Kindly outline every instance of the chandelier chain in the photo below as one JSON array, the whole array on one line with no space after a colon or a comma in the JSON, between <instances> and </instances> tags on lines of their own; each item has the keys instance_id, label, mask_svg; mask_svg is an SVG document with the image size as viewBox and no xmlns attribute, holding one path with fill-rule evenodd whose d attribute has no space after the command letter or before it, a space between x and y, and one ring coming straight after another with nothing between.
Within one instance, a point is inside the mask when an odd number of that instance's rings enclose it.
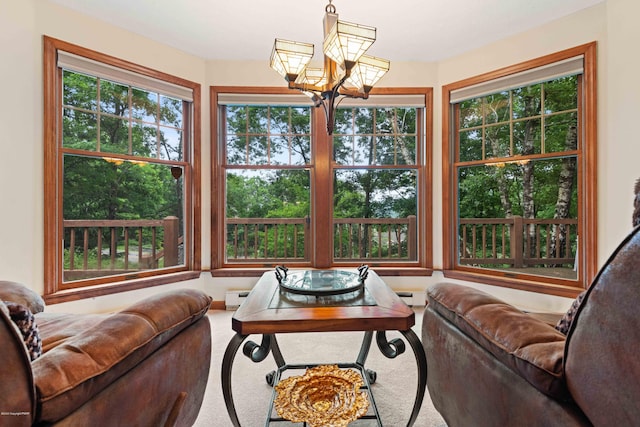
<instances>
[{"instance_id":1,"label":"chandelier chain","mask_svg":"<svg viewBox=\"0 0 640 427\"><path fill-rule=\"evenodd\" d=\"M336 9L334 5L332 3L333 0L329 0L329 4L325 7L325 12L330 13L336 13Z\"/></svg>"}]
</instances>

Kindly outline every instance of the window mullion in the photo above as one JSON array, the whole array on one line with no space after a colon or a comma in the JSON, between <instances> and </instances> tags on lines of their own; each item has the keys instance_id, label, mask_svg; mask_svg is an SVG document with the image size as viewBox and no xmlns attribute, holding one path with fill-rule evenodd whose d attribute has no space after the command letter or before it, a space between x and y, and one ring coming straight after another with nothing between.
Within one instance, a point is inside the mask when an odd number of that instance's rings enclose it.
<instances>
[{"instance_id":1,"label":"window mullion","mask_svg":"<svg viewBox=\"0 0 640 427\"><path fill-rule=\"evenodd\" d=\"M322 109L315 107L312 111L313 116L312 125L312 137L314 149L313 170L314 176L312 190L313 207L311 211L313 234L314 235L311 255L314 267L319 268L330 268L333 261L333 202L332 198L333 192L333 180L332 137L326 133L323 125L325 120Z\"/></svg>"},{"instance_id":2,"label":"window mullion","mask_svg":"<svg viewBox=\"0 0 640 427\"><path fill-rule=\"evenodd\" d=\"M97 93L96 94L97 99L96 110L96 151L101 152L101 118L102 114L101 103L101 85L102 79L98 78L96 80Z\"/></svg>"},{"instance_id":3,"label":"window mullion","mask_svg":"<svg viewBox=\"0 0 640 427\"><path fill-rule=\"evenodd\" d=\"M545 121L546 117L545 110L545 87L546 87L545 83L541 83L541 96L540 115L541 115L540 122L540 133L541 153L546 153L545 142Z\"/></svg>"},{"instance_id":4,"label":"window mullion","mask_svg":"<svg viewBox=\"0 0 640 427\"><path fill-rule=\"evenodd\" d=\"M509 156L515 156L514 137L514 124L513 101L513 92L511 89L509 92L509 117L508 121L509 125L509 143L510 147L509 152Z\"/></svg>"},{"instance_id":5,"label":"window mullion","mask_svg":"<svg viewBox=\"0 0 640 427\"><path fill-rule=\"evenodd\" d=\"M128 154L133 156L133 96L133 89L130 85L127 92L128 114L127 122L128 138ZM158 141L158 137L156 140Z\"/></svg>"}]
</instances>

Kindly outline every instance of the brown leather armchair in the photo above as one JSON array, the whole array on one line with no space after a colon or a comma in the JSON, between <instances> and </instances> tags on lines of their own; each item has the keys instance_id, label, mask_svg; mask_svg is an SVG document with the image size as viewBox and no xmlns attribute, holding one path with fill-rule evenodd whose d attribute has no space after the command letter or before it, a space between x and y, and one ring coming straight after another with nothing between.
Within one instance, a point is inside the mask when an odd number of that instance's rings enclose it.
<instances>
[{"instance_id":1,"label":"brown leather armchair","mask_svg":"<svg viewBox=\"0 0 640 427\"><path fill-rule=\"evenodd\" d=\"M206 315L211 303L210 296L195 290L179 290L167 292L142 300L115 314L60 314L43 312L44 304L39 295L23 286L12 282L0 282L0 426L191 426L198 415L207 383L211 354L211 337L209 320ZM31 362L22 338L2 301L9 301L27 306L34 313L42 343L42 355Z\"/></svg>"},{"instance_id":2,"label":"brown leather armchair","mask_svg":"<svg viewBox=\"0 0 640 427\"><path fill-rule=\"evenodd\" d=\"M640 424L640 358L638 351L640 340L640 228L635 228L620 245L602 268L585 295L566 336L548 324L485 293L465 286L443 283L430 287L427 294L428 304L424 313L422 335L428 366L428 389L435 406L450 427L463 426L630 426Z\"/></svg>"}]
</instances>

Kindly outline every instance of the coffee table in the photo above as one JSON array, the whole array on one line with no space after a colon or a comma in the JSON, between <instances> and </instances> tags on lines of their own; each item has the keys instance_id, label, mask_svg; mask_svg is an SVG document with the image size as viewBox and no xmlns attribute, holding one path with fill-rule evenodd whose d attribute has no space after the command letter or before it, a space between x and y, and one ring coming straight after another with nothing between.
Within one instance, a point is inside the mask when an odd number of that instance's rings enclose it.
<instances>
[{"instance_id":1,"label":"coffee table","mask_svg":"<svg viewBox=\"0 0 640 427\"><path fill-rule=\"evenodd\" d=\"M370 386L376 379L376 372L364 368L375 331L377 345L384 356L391 359L404 352L405 345L401 338L387 340L386 331L399 331L412 348L417 366L417 388L412 411L407 426L412 426L417 418L425 394L427 375L427 365L424 350L420 341L411 328L415 323L415 313L384 282L374 271L369 270L362 289L355 295L346 294L319 298L314 296L293 294L281 289L275 271L265 272L232 317L232 328L236 333L229 343L223 357L221 376L222 390L228 414L234 426L240 426L234 403L231 382L232 369L237 351L248 336L254 334L262 335L261 345L249 340L243 345L243 353L254 362L262 362L271 353L279 369L267 374L267 382L273 386L278 383L283 372L288 369L302 369L315 364L289 365L285 363L276 338L276 334L291 333L360 331L365 332L358 356L354 363L338 364L339 368L353 368L361 373L374 415L365 417L375 418L378 426L382 426ZM266 425L285 420L272 417L273 401L267 416Z\"/></svg>"}]
</instances>

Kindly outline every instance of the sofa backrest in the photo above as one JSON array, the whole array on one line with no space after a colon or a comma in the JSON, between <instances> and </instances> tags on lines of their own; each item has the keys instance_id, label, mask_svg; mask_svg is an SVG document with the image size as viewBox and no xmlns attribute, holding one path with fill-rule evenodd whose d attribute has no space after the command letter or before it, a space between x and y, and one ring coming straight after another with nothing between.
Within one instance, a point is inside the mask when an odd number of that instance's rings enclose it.
<instances>
[{"instance_id":1,"label":"sofa backrest","mask_svg":"<svg viewBox=\"0 0 640 427\"><path fill-rule=\"evenodd\" d=\"M0 300L0 347L1 351L0 362L0 426L30 426L35 418L35 388L32 373L30 359L20 333L9 316L7 307Z\"/></svg>"},{"instance_id":2,"label":"sofa backrest","mask_svg":"<svg viewBox=\"0 0 640 427\"><path fill-rule=\"evenodd\" d=\"M594 425L636 425L640 416L640 356L638 352L640 345L640 227L636 227L624 240L613 253L595 278L578 310L567 335L564 362L567 385L573 398Z\"/></svg>"}]
</instances>

